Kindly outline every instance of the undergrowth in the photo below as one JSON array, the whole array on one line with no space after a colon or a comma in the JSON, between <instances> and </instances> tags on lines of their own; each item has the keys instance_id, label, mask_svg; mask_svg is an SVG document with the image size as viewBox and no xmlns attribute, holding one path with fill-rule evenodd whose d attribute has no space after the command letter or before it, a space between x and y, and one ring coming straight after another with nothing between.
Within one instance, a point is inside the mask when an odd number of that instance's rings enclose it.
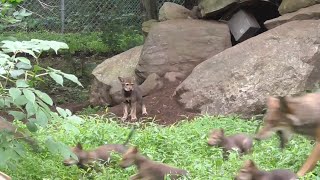
<instances>
[{"instance_id":1,"label":"undergrowth","mask_svg":"<svg viewBox=\"0 0 320 180\"><path fill-rule=\"evenodd\" d=\"M143 44L143 35L136 31L124 31L119 33L111 32L101 32L71 33L67 33L63 34L59 33L45 31L31 32L5 32L0 34L0 41L5 40L12 39L11 37L15 38L20 41L24 40L39 39L51 40L55 41L64 42L69 46L69 51L61 51L62 54L69 53L73 54L77 53L90 54L117 54L136 46Z\"/></svg>"},{"instance_id":2,"label":"undergrowth","mask_svg":"<svg viewBox=\"0 0 320 180\"><path fill-rule=\"evenodd\" d=\"M218 179L216 180L232 179L245 160L250 159L254 160L261 169L269 170L277 168L282 168L291 169L296 173L307 157L313 147L311 141L304 137L295 135L284 150L279 149L279 141L275 136L269 140L258 142L254 142L254 150L252 154L247 155L240 157L233 151L227 160L223 162L222 155L222 150L218 148L208 147L207 142L207 135L211 128L224 128L227 135L242 132L250 134L254 134L259 121L245 121L235 117L216 117L204 116L196 118L193 122L182 122L175 125L164 127L152 123L144 124L139 124L139 127L130 141L130 144L138 146L141 152L145 155L154 160L159 161L185 169L189 171L191 179ZM77 168L76 166L67 167L63 166L61 157L46 152L35 154L30 152L20 163L16 165L16 169L0 169L16 179L93 179L127 179L136 172L136 167L131 167L124 169L120 168L117 163L120 159L120 156L114 154L114 159L110 163L109 167L101 168L101 172L86 172ZM56 123L49 128L49 133L55 138L69 145L73 145L78 142L82 142L85 149L90 149L105 143L123 143L130 131L130 127L120 125L115 121L111 119L106 120L100 117L93 117L85 116L86 122L79 126L79 131L70 127L69 131L59 127L59 123ZM37 136L41 142L44 139L46 133L39 131ZM316 175L310 173L303 179L316 179ZM320 165L313 172L320 172Z\"/></svg>"}]
</instances>

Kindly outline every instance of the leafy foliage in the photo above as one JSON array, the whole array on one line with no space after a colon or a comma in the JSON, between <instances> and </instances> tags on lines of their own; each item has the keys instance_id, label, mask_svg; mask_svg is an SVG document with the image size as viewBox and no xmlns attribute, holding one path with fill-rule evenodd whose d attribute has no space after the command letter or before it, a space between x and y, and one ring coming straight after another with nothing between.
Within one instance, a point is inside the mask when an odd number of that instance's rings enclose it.
<instances>
[{"instance_id":1,"label":"leafy foliage","mask_svg":"<svg viewBox=\"0 0 320 180\"><path fill-rule=\"evenodd\" d=\"M13 116L15 120L27 120L26 125L27 129L31 132L35 132L42 128L46 128L49 122L51 122L62 117L67 124L71 121L81 121L81 119L71 114L70 110L57 109L59 114L51 112L50 106L53 106L53 100L45 93L36 89L37 84L42 81L44 77L49 76L63 87L63 78L67 79L81 86L82 86L77 77L71 74L64 73L60 71L49 67L45 68L40 66L38 59L43 51L52 50L57 53L59 49L66 49L68 48L67 44L61 42L32 39L31 41L10 41L6 40L1 42L0 61L0 108L6 111ZM0 150L0 156L6 156L8 159L3 160L1 165L6 165L9 159L17 160L22 153L21 145L12 137L8 138L5 134L1 133L2 140L1 144L5 149L2 153ZM48 138L46 144L50 151L54 152L58 152L64 155L72 155L66 145L56 142L52 139ZM14 150L18 147L18 151ZM16 154L12 152L20 152Z\"/></svg>"},{"instance_id":2,"label":"leafy foliage","mask_svg":"<svg viewBox=\"0 0 320 180\"><path fill-rule=\"evenodd\" d=\"M143 37L140 33L136 31L113 32L107 32L106 38L110 37L109 40L104 40L102 33L98 32L84 33L67 33L63 34L51 32L41 31L39 32L28 32L4 33L0 34L0 40L8 40L10 36L14 36L16 40L22 41L34 39L44 39L53 41L57 41L66 43L69 47L68 51L66 50L61 51L60 54L64 54L66 51L72 54L76 53L89 54L97 54L95 53L104 54L112 54L122 52L134 46L143 44ZM113 37L115 33L117 38Z\"/></svg>"},{"instance_id":3,"label":"leafy foliage","mask_svg":"<svg viewBox=\"0 0 320 180\"><path fill-rule=\"evenodd\" d=\"M16 5L17 5L23 1L21 0L2 0L0 3L0 31L1 31L7 28L21 27L25 27L27 23L23 23L22 20L26 17L30 16L32 13L26 11L26 9L22 9L18 10L15 9Z\"/></svg>"},{"instance_id":4,"label":"leafy foliage","mask_svg":"<svg viewBox=\"0 0 320 180\"><path fill-rule=\"evenodd\" d=\"M287 148L281 151L278 146L279 142L275 136L269 140L254 143L254 150L252 154L245 155L241 159L236 152L232 152L227 161L222 160L222 150L218 148L210 147L206 144L208 132L213 128L225 128L226 135L242 132L250 134L254 134L258 121L246 121L233 117L215 117L205 116L196 119L190 123L186 121L176 125L164 127L152 123L146 124L139 124L140 128L136 132L130 141L130 144L138 146L141 151L141 153L156 161L167 163L190 171L191 179L197 180L204 179L211 179L215 180L226 179L232 179L242 164L247 159L253 159L261 169L269 170L279 168L292 169L295 173L299 169L312 149L312 143L304 137L295 135L289 143ZM111 160L109 167L100 167L100 172L95 171L89 172L79 169L75 166L70 167L66 167L61 163L64 158L44 152L39 154L28 154L18 166L19 171L0 169L3 170L15 179L41 179L45 178L54 179L88 179L93 176L96 179L127 179L138 170L134 167L123 169L117 164L121 157L115 154ZM105 143L123 143L130 131L130 128L121 126L111 119L103 119L99 117L85 117L86 121L81 124L73 124L80 131L72 131L62 128L62 121L58 121L44 132L43 130L39 131L38 139L44 141L48 132L56 139L73 147L78 142L82 142L85 149L92 149ZM314 171L315 174L309 173L304 179L316 179L316 173L319 177L320 165Z\"/></svg>"},{"instance_id":5,"label":"leafy foliage","mask_svg":"<svg viewBox=\"0 0 320 180\"><path fill-rule=\"evenodd\" d=\"M109 46L111 51L112 52L116 54L119 53L123 52L129 49L139 45L143 44L143 37L140 33L139 31L133 29L127 28L129 29L120 28L118 28L123 30L115 31L104 31L103 35L102 33L102 38L103 42Z\"/></svg>"},{"instance_id":6,"label":"leafy foliage","mask_svg":"<svg viewBox=\"0 0 320 180\"><path fill-rule=\"evenodd\" d=\"M111 24L106 24L103 29L103 32L101 36L102 41L110 47L110 50L116 53L122 52L128 49L135 47L135 46L143 44L143 36L142 36L140 31L138 31L136 26L124 26L124 24L128 23L127 21L134 15L126 14L119 17L111 16L109 16L109 21L107 21Z\"/></svg>"}]
</instances>

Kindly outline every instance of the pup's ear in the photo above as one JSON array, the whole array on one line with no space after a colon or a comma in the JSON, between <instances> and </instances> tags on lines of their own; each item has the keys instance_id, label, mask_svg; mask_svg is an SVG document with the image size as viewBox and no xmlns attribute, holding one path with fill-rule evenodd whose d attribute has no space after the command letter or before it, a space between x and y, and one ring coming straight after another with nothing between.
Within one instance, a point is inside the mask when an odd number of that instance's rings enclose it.
<instances>
[{"instance_id":1,"label":"pup's ear","mask_svg":"<svg viewBox=\"0 0 320 180\"><path fill-rule=\"evenodd\" d=\"M224 129L222 128L220 128L220 131L223 136L224 134Z\"/></svg>"},{"instance_id":2,"label":"pup's ear","mask_svg":"<svg viewBox=\"0 0 320 180\"><path fill-rule=\"evenodd\" d=\"M78 149L82 150L83 148L80 142L78 142L76 146Z\"/></svg>"},{"instance_id":3,"label":"pup's ear","mask_svg":"<svg viewBox=\"0 0 320 180\"><path fill-rule=\"evenodd\" d=\"M124 79L123 78L119 76L118 78L121 83L125 82L124 81Z\"/></svg>"},{"instance_id":4,"label":"pup's ear","mask_svg":"<svg viewBox=\"0 0 320 180\"><path fill-rule=\"evenodd\" d=\"M257 168L256 167L256 166L254 162L252 162L254 161L250 159L246 161L245 160L244 167L251 169Z\"/></svg>"},{"instance_id":5,"label":"pup's ear","mask_svg":"<svg viewBox=\"0 0 320 180\"><path fill-rule=\"evenodd\" d=\"M131 151L135 154L139 153L138 152L138 147L136 146L132 148L134 149Z\"/></svg>"}]
</instances>

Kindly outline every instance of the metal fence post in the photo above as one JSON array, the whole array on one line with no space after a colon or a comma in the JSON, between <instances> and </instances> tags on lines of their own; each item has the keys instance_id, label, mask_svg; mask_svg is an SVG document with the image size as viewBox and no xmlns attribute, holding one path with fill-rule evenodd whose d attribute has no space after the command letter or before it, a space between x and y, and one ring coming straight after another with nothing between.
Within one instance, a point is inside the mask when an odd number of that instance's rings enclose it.
<instances>
[{"instance_id":1,"label":"metal fence post","mask_svg":"<svg viewBox=\"0 0 320 180\"><path fill-rule=\"evenodd\" d=\"M64 22L65 24L65 0L61 0L61 33L64 33L65 26Z\"/></svg>"}]
</instances>

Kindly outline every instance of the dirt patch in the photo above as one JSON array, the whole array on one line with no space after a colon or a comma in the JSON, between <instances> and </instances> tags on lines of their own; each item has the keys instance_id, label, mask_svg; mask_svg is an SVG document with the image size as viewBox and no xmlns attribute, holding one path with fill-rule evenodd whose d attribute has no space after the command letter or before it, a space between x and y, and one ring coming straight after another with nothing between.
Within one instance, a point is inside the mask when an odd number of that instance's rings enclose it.
<instances>
[{"instance_id":1,"label":"dirt patch","mask_svg":"<svg viewBox=\"0 0 320 180\"><path fill-rule=\"evenodd\" d=\"M156 119L156 123L166 125L173 124L179 121L188 119L192 119L198 114L193 112L189 112L185 110L177 103L173 97L171 97L175 89L180 83L180 82L171 83L169 82L165 82L163 88L159 91L152 94L148 96L144 97L144 101L147 107L148 116L147 117ZM112 107L108 110L116 115L116 116L120 117L124 114L123 113L122 105L119 105ZM141 117L141 108L139 107L137 111L137 114L138 122ZM131 122L130 117L126 120Z\"/></svg>"},{"instance_id":2,"label":"dirt patch","mask_svg":"<svg viewBox=\"0 0 320 180\"><path fill-rule=\"evenodd\" d=\"M138 121L142 122L150 121L154 120L155 123L163 125L169 125L173 124L182 120L190 120L194 118L198 113L186 111L176 102L172 95L175 89L181 82L170 83L165 81L163 88L159 91L152 94L143 98L147 107L148 115L147 117L142 117L141 112L141 107L138 107L137 111L137 115ZM74 113L81 111L89 105L89 101L84 101L80 103L70 102L72 103L64 103L57 106L62 108L66 108L70 110ZM123 113L122 105L119 105L109 108L109 111L115 115L120 118L122 117ZM0 111L0 115L8 119L8 120L12 120L14 118L6 113ZM105 115L105 110L102 110L96 113L100 115ZM51 107L51 111L56 111L55 107ZM129 117L127 121L133 123Z\"/></svg>"}]
</instances>

